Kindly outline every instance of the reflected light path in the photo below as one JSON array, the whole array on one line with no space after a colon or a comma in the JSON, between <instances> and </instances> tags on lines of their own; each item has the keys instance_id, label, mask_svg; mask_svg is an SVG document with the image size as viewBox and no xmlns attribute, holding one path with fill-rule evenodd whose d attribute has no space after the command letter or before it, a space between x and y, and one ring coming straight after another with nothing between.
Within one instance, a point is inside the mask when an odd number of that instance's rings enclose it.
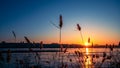
<instances>
[{"instance_id":1,"label":"reflected light path","mask_svg":"<svg viewBox=\"0 0 120 68\"><path fill-rule=\"evenodd\" d=\"M91 58L89 55L89 51L90 53L89 48L86 48L86 52L85 61L85 68L91 68L91 63L92 65Z\"/></svg>"},{"instance_id":2,"label":"reflected light path","mask_svg":"<svg viewBox=\"0 0 120 68\"><path fill-rule=\"evenodd\" d=\"M87 47L86 49L86 55L90 54L89 53L89 49Z\"/></svg>"}]
</instances>

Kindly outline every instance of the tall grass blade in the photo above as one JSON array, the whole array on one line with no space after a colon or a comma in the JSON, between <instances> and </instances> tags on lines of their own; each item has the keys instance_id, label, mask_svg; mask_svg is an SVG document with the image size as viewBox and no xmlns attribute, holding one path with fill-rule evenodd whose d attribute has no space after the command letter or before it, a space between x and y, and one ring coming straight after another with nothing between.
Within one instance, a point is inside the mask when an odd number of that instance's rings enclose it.
<instances>
[{"instance_id":1,"label":"tall grass blade","mask_svg":"<svg viewBox=\"0 0 120 68\"><path fill-rule=\"evenodd\" d=\"M27 43L31 43L29 39L25 36L24 37Z\"/></svg>"},{"instance_id":2,"label":"tall grass blade","mask_svg":"<svg viewBox=\"0 0 120 68\"><path fill-rule=\"evenodd\" d=\"M59 29L60 29L57 25L51 22L52 25Z\"/></svg>"}]
</instances>

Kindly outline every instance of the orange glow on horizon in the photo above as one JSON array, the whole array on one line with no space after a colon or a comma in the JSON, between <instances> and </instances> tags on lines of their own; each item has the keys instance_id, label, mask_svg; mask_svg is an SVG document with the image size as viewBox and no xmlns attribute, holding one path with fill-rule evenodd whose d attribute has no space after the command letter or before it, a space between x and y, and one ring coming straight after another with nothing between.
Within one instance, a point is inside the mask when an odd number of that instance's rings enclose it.
<instances>
[{"instance_id":1,"label":"orange glow on horizon","mask_svg":"<svg viewBox=\"0 0 120 68\"><path fill-rule=\"evenodd\" d=\"M88 46L90 44L87 42L85 42L85 46Z\"/></svg>"},{"instance_id":2,"label":"orange glow on horizon","mask_svg":"<svg viewBox=\"0 0 120 68\"><path fill-rule=\"evenodd\" d=\"M93 45L98 45L96 44L101 45L109 44L107 45L111 44L112 45L113 44L118 45L118 44L120 40L120 38L115 35L115 37L113 36L105 35L108 33L100 32L99 32L94 29L95 30L91 29L92 30L89 34L88 32L87 34L88 30L85 31L85 28L83 32L82 31L84 42L85 43L83 43L80 35L78 31L64 30L62 30L62 34L61 41L62 44L79 44L87 46L91 46L91 45L93 41ZM42 42L47 44L54 43L59 43L59 31L58 34L56 30L56 33L51 34L46 36L38 36L40 35L33 37L35 38L30 38L30 40L37 42L44 41ZM87 42L88 38L89 37L90 37L91 43L89 43Z\"/></svg>"},{"instance_id":3,"label":"orange glow on horizon","mask_svg":"<svg viewBox=\"0 0 120 68\"><path fill-rule=\"evenodd\" d=\"M63 37L61 43L64 44L79 44L87 46L90 46L92 44L87 42L83 43L80 38L69 38L65 37L63 40ZM93 44L94 45L98 45L96 44L100 45L111 44L111 46L114 42L115 46L116 44L117 46L119 41L115 40L109 40L98 38L100 39L95 38L92 40ZM52 41L51 38L46 38L42 39L41 40L39 39L34 39L35 42L38 42L43 41L43 42L48 44L53 43L59 43L59 39L57 38L52 38Z\"/></svg>"}]
</instances>

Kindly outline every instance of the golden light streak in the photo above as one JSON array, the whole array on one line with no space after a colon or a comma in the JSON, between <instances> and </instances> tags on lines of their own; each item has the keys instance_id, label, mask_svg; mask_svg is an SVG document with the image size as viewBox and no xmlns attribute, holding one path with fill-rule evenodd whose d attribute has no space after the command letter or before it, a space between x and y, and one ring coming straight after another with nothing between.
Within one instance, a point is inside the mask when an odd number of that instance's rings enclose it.
<instances>
[{"instance_id":1,"label":"golden light streak","mask_svg":"<svg viewBox=\"0 0 120 68\"><path fill-rule=\"evenodd\" d=\"M85 42L85 46L88 46L90 44L87 42Z\"/></svg>"},{"instance_id":2,"label":"golden light streak","mask_svg":"<svg viewBox=\"0 0 120 68\"><path fill-rule=\"evenodd\" d=\"M92 64L91 59L91 58L92 57L88 56L89 52L89 48L86 48L86 53L85 64L85 68L89 68L89 64L90 66Z\"/></svg>"},{"instance_id":3,"label":"golden light streak","mask_svg":"<svg viewBox=\"0 0 120 68\"><path fill-rule=\"evenodd\" d=\"M86 49L86 53L88 56L89 52L89 49L87 47Z\"/></svg>"}]
</instances>

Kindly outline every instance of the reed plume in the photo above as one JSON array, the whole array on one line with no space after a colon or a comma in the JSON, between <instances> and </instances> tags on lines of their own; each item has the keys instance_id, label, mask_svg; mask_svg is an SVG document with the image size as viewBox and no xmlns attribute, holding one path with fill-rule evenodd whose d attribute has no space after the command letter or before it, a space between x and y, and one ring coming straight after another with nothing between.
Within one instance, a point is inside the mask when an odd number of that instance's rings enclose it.
<instances>
[{"instance_id":1,"label":"reed plume","mask_svg":"<svg viewBox=\"0 0 120 68\"><path fill-rule=\"evenodd\" d=\"M88 39L88 43L90 43L90 36Z\"/></svg>"},{"instance_id":2,"label":"reed plume","mask_svg":"<svg viewBox=\"0 0 120 68\"><path fill-rule=\"evenodd\" d=\"M51 23L51 24L60 30L60 33L59 44L61 44L61 30L63 26L63 24L62 15L60 13L59 20L59 26L55 25L57 24ZM62 45L60 45L61 51L62 49Z\"/></svg>"},{"instance_id":3,"label":"reed plume","mask_svg":"<svg viewBox=\"0 0 120 68\"><path fill-rule=\"evenodd\" d=\"M62 16L61 14L60 16L60 20L59 25L60 29L61 29L63 25Z\"/></svg>"},{"instance_id":4,"label":"reed plume","mask_svg":"<svg viewBox=\"0 0 120 68\"><path fill-rule=\"evenodd\" d=\"M61 50L61 52L63 48L61 44L61 29L63 25L62 16L61 14L59 18L60 20L59 25L60 33L60 37L59 42Z\"/></svg>"},{"instance_id":5,"label":"reed plume","mask_svg":"<svg viewBox=\"0 0 120 68\"><path fill-rule=\"evenodd\" d=\"M44 48L43 47L43 41L41 41L40 44L40 49Z\"/></svg>"},{"instance_id":6,"label":"reed plume","mask_svg":"<svg viewBox=\"0 0 120 68\"><path fill-rule=\"evenodd\" d=\"M27 43L31 43L29 39L25 36L24 37Z\"/></svg>"},{"instance_id":7,"label":"reed plume","mask_svg":"<svg viewBox=\"0 0 120 68\"><path fill-rule=\"evenodd\" d=\"M80 32L81 30L81 28L79 24L77 24L77 28Z\"/></svg>"},{"instance_id":8,"label":"reed plume","mask_svg":"<svg viewBox=\"0 0 120 68\"><path fill-rule=\"evenodd\" d=\"M81 39L82 37L82 42L84 43L83 37L81 32L81 28L79 24L77 24L77 28L79 32L80 30Z\"/></svg>"},{"instance_id":9,"label":"reed plume","mask_svg":"<svg viewBox=\"0 0 120 68\"><path fill-rule=\"evenodd\" d=\"M24 37L27 43L31 43L29 39L25 36ZM30 47L29 50L29 51L33 51Z\"/></svg>"},{"instance_id":10,"label":"reed plume","mask_svg":"<svg viewBox=\"0 0 120 68\"><path fill-rule=\"evenodd\" d=\"M12 33L15 39L15 43L16 41L16 35L14 31L12 31Z\"/></svg>"}]
</instances>

